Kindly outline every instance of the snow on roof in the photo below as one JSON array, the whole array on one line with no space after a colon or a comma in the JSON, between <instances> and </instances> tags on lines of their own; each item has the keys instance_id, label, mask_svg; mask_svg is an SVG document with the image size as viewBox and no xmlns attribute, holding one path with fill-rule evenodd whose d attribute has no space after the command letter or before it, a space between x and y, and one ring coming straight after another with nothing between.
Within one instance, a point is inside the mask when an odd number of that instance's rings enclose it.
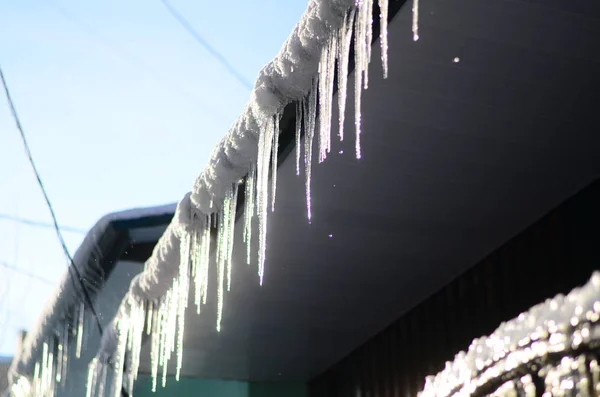
<instances>
[{"instance_id":1,"label":"snow on roof","mask_svg":"<svg viewBox=\"0 0 600 397\"><path fill-rule=\"evenodd\" d=\"M17 351L11 368L11 374L32 374L35 362L41 354L43 342L49 338L53 337L57 329L65 328L63 324L72 316L73 308L79 305L81 300L78 291L75 291L68 270L64 275L51 299L47 303L36 324L28 333L21 349ZM100 258L102 254L99 250L99 241L112 223L116 221L133 220L153 216L173 214L177 204L169 204L155 207L132 209L113 213L103 216L88 232L73 257L73 261L86 281L86 286L91 286L90 280L96 280L98 272L98 263L90 259L93 253Z\"/></svg>"},{"instance_id":2,"label":"snow on roof","mask_svg":"<svg viewBox=\"0 0 600 397\"><path fill-rule=\"evenodd\" d=\"M341 126L344 120L350 48L354 38L356 154L360 159L360 91L367 86L373 36L372 25L375 0L310 0L305 12L276 57L262 69L254 86L250 100L230 130L215 148L208 163L197 178L190 193L185 196L177 207L174 219L158 242L142 273L134 278L114 320L104 333L98 357L91 363L88 384L91 390L96 390L107 370L114 371L111 393L118 396L124 386L130 390L136 377L146 317L152 336L152 373L155 387L159 365L165 369L172 352L176 352L178 378L182 360L183 323L190 287L196 291L195 302L199 309L206 299L213 226L218 228L216 251L219 279L217 289L218 305L217 330L220 326L224 292L230 281L233 232L235 226L239 181L244 177L245 203L243 226L245 241L249 242L254 229L258 229L258 271L261 281L265 270L267 211L275 203L279 123L284 106L296 101L296 143L300 143L300 134L304 131L307 213L310 219L310 195L313 140L318 133L318 150L320 162L326 157L330 149L334 78L338 78L338 103ZM35 395L53 388L47 381L56 372L52 367L42 368L31 378L31 369L36 359L46 363L52 358L46 353L42 358L37 350L21 357L17 373L29 378L17 377L13 388L15 395L24 388L33 388ZM380 15L380 39L384 77L387 72L387 38L388 0L378 0ZM64 310L52 303L42 320L42 326L59 315ZM72 294L67 284L63 294ZM37 335L37 341L44 336L45 332Z\"/></svg>"}]
</instances>

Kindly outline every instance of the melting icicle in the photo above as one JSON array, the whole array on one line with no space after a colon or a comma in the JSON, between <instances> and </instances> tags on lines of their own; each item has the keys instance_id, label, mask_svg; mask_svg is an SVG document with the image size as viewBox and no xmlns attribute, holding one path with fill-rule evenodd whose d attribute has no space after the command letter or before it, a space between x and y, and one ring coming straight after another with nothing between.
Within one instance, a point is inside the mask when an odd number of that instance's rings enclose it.
<instances>
[{"instance_id":1,"label":"melting icicle","mask_svg":"<svg viewBox=\"0 0 600 397\"><path fill-rule=\"evenodd\" d=\"M195 301L197 314L200 314L201 304L206 304L208 283L208 273L210 257L211 231L211 221L210 216L206 216L201 225L200 230L195 232L194 236L195 256L198 256L194 261L193 265L196 269L194 273L195 293Z\"/></svg>"},{"instance_id":2,"label":"melting icicle","mask_svg":"<svg viewBox=\"0 0 600 397\"><path fill-rule=\"evenodd\" d=\"M310 224L312 217L311 187L312 179L312 153L316 119L317 91L317 80L316 77L313 81L311 90L303 103L304 109L303 108L305 131L305 176L305 188L307 208L307 216Z\"/></svg>"},{"instance_id":3,"label":"melting icicle","mask_svg":"<svg viewBox=\"0 0 600 397\"><path fill-rule=\"evenodd\" d=\"M329 41L322 50L321 59L319 65L319 163L323 162L326 158L331 148L331 127L332 109L333 87L335 72L335 60L337 52L337 35L332 35Z\"/></svg>"},{"instance_id":4,"label":"melting icicle","mask_svg":"<svg viewBox=\"0 0 600 397\"><path fill-rule=\"evenodd\" d=\"M296 154L296 175L300 176L300 167L301 149L300 142L301 144L302 121L302 104L300 101L296 103L296 127L295 132Z\"/></svg>"},{"instance_id":5,"label":"melting icicle","mask_svg":"<svg viewBox=\"0 0 600 397\"><path fill-rule=\"evenodd\" d=\"M381 54L381 58L383 70L383 78L387 80L388 74L388 25L389 5L388 0L379 0L380 16L380 36Z\"/></svg>"},{"instance_id":6,"label":"melting icicle","mask_svg":"<svg viewBox=\"0 0 600 397\"><path fill-rule=\"evenodd\" d=\"M95 390L95 386L94 379L97 367L97 360L95 357L89 365L88 370L87 382L86 393L86 397L92 397Z\"/></svg>"},{"instance_id":7,"label":"melting icicle","mask_svg":"<svg viewBox=\"0 0 600 397\"><path fill-rule=\"evenodd\" d=\"M257 184L256 191L257 211L259 223L259 237L258 270L260 286L263 282L266 249L268 193L269 168L274 137L274 123L272 117L266 120L264 127L261 131L259 138L257 169Z\"/></svg>"},{"instance_id":8,"label":"melting icicle","mask_svg":"<svg viewBox=\"0 0 600 397\"><path fill-rule=\"evenodd\" d=\"M57 354L56 375L56 380L60 385L62 382L62 371L63 349L62 340L62 336L59 332L58 339Z\"/></svg>"},{"instance_id":9,"label":"melting icicle","mask_svg":"<svg viewBox=\"0 0 600 397\"><path fill-rule=\"evenodd\" d=\"M148 336L151 335L152 327L153 312L154 306L153 302L149 301L147 303L147 308L146 329L146 333Z\"/></svg>"},{"instance_id":10,"label":"melting icicle","mask_svg":"<svg viewBox=\"0 0 600 397\"><path fill-rule=\"evenodd\" d=\"M256 172L256 164L251 164L249 173L248 174L245 185L245 189L244 232L243 237L246 244L246 261L249 266L251 264L252 232L252 221L255 209L255 194Z\"/></svg>"},{"instance_id":11,"label":"melting icicle","mask_svg":"<svg viewBox=\"0 0 600 397\"><path fill-rule=\"evenodd\" d=\"M280 122L281 114L276 114L274 117L274 125L273 142L271 164L271 211L274 212L275 208L277 178L278 156L279 140L280 126Z\"/></svg>"},{"instance_id":12,"label":"melting icicle","mask_svg":"<svg viewBox=\"0 0 600 397\"><path fill-rule=\"evenodd\" d=\"M160 360L160 336L162 333L162 317L161 302L159 301L157 305L157 309L153 315L153 321L151 337L151 347L150 354L151 368L152 388L152 392L156 392L159 362Z\"/></svg>"},{"instance_id":13,"label":"melting icicle","mask_svg":"<svg viewBox=\"0 0 600 397\"><path fill-rule=\"evenodd\" d=\"M313 141L315 134L315 126L317 107L317 83L316 78L313 81L311 90L303 103L304 123L305 128L304 135L304 171L306 175L304 183L306 194L306 210L309 224L312 220L312 202L311 195L312 173L312 155Z\"/></svg>"},{"instance_id":14,"label":"melting icicle","mask_svg":"<svg viewBox=\"0 0 600 397\"><path fill-rule=\"evenodd\" d=\"M104 397L104 390L106 389L107 375L107 371L106 364L105 366L104 364L100 366L100 375L99 377L100 379L98 383L98 389L97 396Z\"/></svg>"},{"instance_id":15,"label":"melting icicle","mask_svg":"<svg viewBox=\"0 0 600 397\"><path fill-rule=\"evenodd\" d=\"M364 74L363 78L364 80L364 89L368 89L369 76L368 75L369 66L371 58L371 52L373 37L372 27L373 23L373 0L366 0L366 11L364 17L365 18L364 25L365 35L365 39L363 43L365 46L365 57L363 58L364 62L362 69Z\"/></svg>"},{"instance_id":16,"label":"melting icicle","mask_svg":"<svg viewBox=\"0 0 600 397\"><path fill-rule=\"evenodd\" d=\"M238 185L234 184L232 188L232 196L230 204L229 215L229 223L227 226L228 233L227 256L227 281L228 279L227 290L230 291L231 289L232 271L233 246L234 241L235 225L237 209L238 193Z\"/></svg>"},{"instance_id":17,"label":"melting icicle","mask_svg":"<svg viewBox=\"0 0 600 397\"><path fill-rule=\"evenodd\" d=\"M227 192L221 209L219 215L220 220L218 228L217 251L217 270L218 274L217 291L217 319L216 328L218 332L220 332L221 326L223 305L224 303L224 290L226 258L226 225L228 222L229 206L229 202L231 199L231 187Z\"/></svg>"},{"instance_id":18,"label":"melting icicle","mask_svg":"<svg viewBox=\"0 0 600 397\"><path fill-rule=\"evenodd\" d=\"M355 81L355 128L356 140L355 144L356 158L361 159L361 147L360 143L361 127L361 104L362 82L363 73L361 69L364 64L364 44L365 28L364 24L365 6L363 1L360 5L357 17L355 23Z\"/></svg>"},{"instance_id":19,"label":"melting icicle","mask_svg":"<svg viewBox=\"0 0 600 397\"><path fill-rule=\"evenodd\" d=\"M413 0L412 15L412 24L413 40L416 41L419 39L419 0Z\"/></svg>"},{"instance_id":20,"label":"melting icicle","mask_svg":"<svg viewBox=\"0 0 600 397\"><path fill-rule=\"evenodd\" d=\"M117 321L116 328L117 326L118 339L115 357L114 358L114 372L112 392L114 396L120 395L122 387L123 381L124 369L125 353L127 345L128 328L127 319L125 318L121 318Z\"/></svg>"},{"instance_id":21,"label":"melting icicle","mask_svg":"<svg viewBox=\"0 0 600 397\"><path fill-rule=\"evenodd\" d=\"M345 17L342 26L340 29L340 35L338 47L339 54L338 57L338 99L339 121L339 133L340 141L343 141L344 137L344 131L345 113L347 97L348 69L349 58L352 35L352 27L354 22L355 10L353 7ZM297 146L299 147L299 142L297 142Z\"/></svg>"},{"instance_id":22,"label":"melting icicle","mask_svg":"<svg viewBox=\"0 0 600 397\"><path fill-rule=\"evenodd\" d=\"M185 311L188 305L189 289L189 275L191 251L191 244L192 242L190 234L184 231L180 245L181 249L179 275L174 287L178 289L178 301L176 302L177 316L177 330L176 357L177 361L176 374L176 380L179 381L180 372L182 367L183 351L183 339L185 320Z\"/></svg>"},{"instance_id":23,"label":"melting icicle","mask_svg":"<svg viewBox=\"0 0 600 397\"><path fill-rule=\"evenodd\" d=\"M65 322L64 330L62 334L63 340L62 339L63 353L63 357L61 363L62 366L61 371L61 377L64 383L66 379L68 368L69 354L69 350L68 346L69 342L69 323Z\"/></svg>"},{"instance_id":24,"label":"melting icicle","mask_svg":"<svg viewBox=\"0 0 600 397\"><path fill-rule=\"evenodd\" d=\"M76 351L76 358L80 359L82 346L83 328L85 309L84 304L80 303L79 307L78 316L77 334Z\"/></svg>"},{"instance_id":25,"label":"melting icicle","mask_svg":"<svg viewBox=\"0 0 600 397\"><path fill-rule=\"evenodd\" d=\"M41 380L41 384L40 388L43 393L45 393L47 387L46 383L47 375L46 377L48 358L48 344L45 342L43 342L42 351L42 363L40 368L40 372L39 376Z\"/></svg>"}]
</instances>

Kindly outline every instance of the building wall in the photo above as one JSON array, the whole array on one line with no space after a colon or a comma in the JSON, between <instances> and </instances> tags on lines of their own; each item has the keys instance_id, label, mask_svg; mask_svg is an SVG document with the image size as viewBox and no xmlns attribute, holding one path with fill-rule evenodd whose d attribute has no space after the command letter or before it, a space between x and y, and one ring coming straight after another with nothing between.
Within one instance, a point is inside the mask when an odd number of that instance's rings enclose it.
<instances>
[{"instance_id":1,"label":"building wall","mask_svg":"<svg viewBox=\"0 0 600 397\"><path fill-rule=\"evenodd\" d=\"M600 181L597 181L491 254L437 293L430 297L310 383L310 397L340 397L344 396L377 397L415 396L423 388L425 376L436 373L461 350L465 350L474 338L491 333L502 321L513 318L533 305L559 293L566 293L587 281L593 271L600 268Z\"/></svg>"},{"instance_id":2,"label":"building wall","mask_svg":"<svg viewBox=\"0 0 600 397\"><path fill-rule=\"evenodd\" d=\"M283 382L277 383L267 383L245 382L218 380L212 380L192 378L181 378L179 383L172 378L167 380L167 388L158 387L156 393L152 393L151 388L151 378L147 376L140 376L135 386L134 395L137 397L156 397L189 396L232 397L308 397L308 390L306 385L302 383Z\"/></svg>"}]
</instances>

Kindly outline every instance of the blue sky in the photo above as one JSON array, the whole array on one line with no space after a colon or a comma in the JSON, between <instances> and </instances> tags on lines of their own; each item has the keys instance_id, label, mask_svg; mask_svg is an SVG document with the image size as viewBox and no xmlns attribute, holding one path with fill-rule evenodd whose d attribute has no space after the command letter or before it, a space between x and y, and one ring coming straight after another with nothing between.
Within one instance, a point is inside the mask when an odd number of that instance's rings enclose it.
<instances>
[{"instance_id":1,"label":"blue sky","mask_svg":"<svg viewBox=\"0 0 600 397\"><path fill-rule=\"evenodd\" d=\"M160 0L18 0L0 0L0 60L38 167L61 224L88 230L103 214L124 209L157 205L178 201L191 187L214 146L225 134L248 100L250 92L184 30L168 12ZM225 56L247 80L253 83L259 70L274 57L305 9L307 0L234 0L224 3L205 0L171 0L173 4L205 39ZM0 99L0 212L49 223L50 217L28 162L3 94ZM0 261L39 275L56 283L66 270L66 261L53 231L28 226L0 219ZM13 355L18 329L32 327L55 287L0 267L0 355ZM70 250L75 251L84 236L77 233L64 233Z\"/></svg>"}]
</instances>

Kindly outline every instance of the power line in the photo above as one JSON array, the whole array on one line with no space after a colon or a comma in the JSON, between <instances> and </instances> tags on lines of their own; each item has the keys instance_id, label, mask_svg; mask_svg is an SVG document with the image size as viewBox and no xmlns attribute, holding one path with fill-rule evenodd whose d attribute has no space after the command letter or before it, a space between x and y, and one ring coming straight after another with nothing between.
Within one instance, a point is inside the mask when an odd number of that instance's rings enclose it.
<instances>
[{"instance_id":1,"label":"power line","mask_svg":"<svg viewBox=\"0 0 600 397\"><path fill-rule=\"evenodd\" d=\"M245 79L241 73L236 70L226 58L206 41L176 9L166 0L160 0L169 12L182 26L188 33L228 70L228 72L232 75L249 90L253 89L253 85Z\"/></svg>"},{"instance_id":2,"label":"power line","mask_svg":"<svg viewBox=\"0 0 600 397\"><path fill-rule=\"evenodd\" d=\"M0 266L10 270L14 272L28 277L44 283L53 287L56 283L44 277L28 271L9 264L5 262L0 262Z\"/></svg>"},{"instance_id":3,"label":"power line","mask_svg":"<svg viewBox=\"0 0 600 397\"><path fill-rule=\"evenodd\" d=\"M55 231L64 252L69 261L68 271L75 291L77 291L77 286L72 272L75 272L77 281L78 281L85 300L96 319L97 326L101 334L104 332L90 296L84 283L83 278L74 263L70 253L67 247L59 226L54 210L46 191L34 161L23 129L15 107L4 75L0 65L0 75L10 109L18 130L22 139L26 153L51 215Z\"/></svg>"},{"instance_id":4,"label":"power line","mask_svg":"<svg viewBox=\"0 0 600 397\"><path fill-rule=\"evenodd\" d=\"M32 220L24 218L2 213L0 213L0 220L4 220L18 223L34 227L45 228L54 228L53 224ZM67 232L80 234L84 234L88 233L84 230L72 227L61 225L60 228L63 232Z\"/></svg>"}]
</instances>

